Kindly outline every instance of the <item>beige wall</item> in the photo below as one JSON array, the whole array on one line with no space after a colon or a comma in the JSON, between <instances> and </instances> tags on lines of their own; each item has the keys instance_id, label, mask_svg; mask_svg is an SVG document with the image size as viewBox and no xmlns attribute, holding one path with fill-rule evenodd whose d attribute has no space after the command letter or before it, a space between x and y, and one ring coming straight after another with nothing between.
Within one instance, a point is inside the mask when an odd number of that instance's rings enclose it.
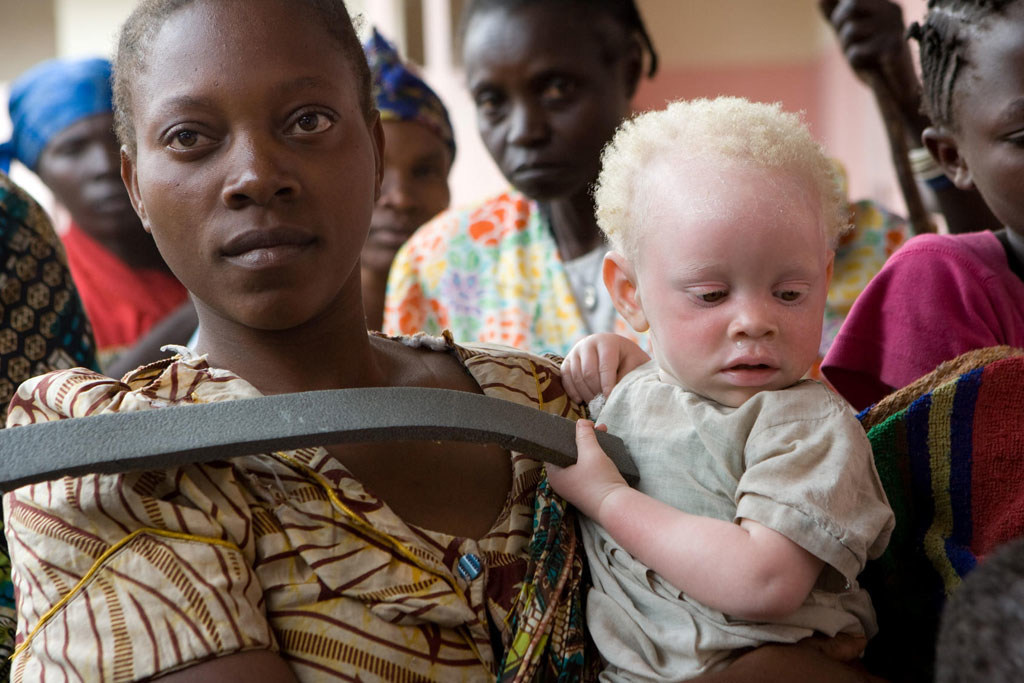
<instances>
[{"instance_id":1,"label":"beige wall","mask_svg":"<svg viewBox=\"0 0 1024 683\"><path fill-rule=\"evenodd\" d=\"M663 60L670 67L713 65L731 65L803 62L817 58L828 35L824 22L819 19L815 0L640 0L639 4L649 30Z\"/></svg>"},{"instance_id":2,"label":"beige wall","mask_svg":"<svg viewBox=\"0 0 1024 683\"><path fill-rule=\"evenodd\" d=\"M116 48L117 33L120 26L129 15L136 4L135 0L52 0L55 6L57 42L57 54L64 56L84 56L95 55L112 56Z\"/></svg>"},{"instance_id":3,"label":"beige wall","mask_svg":"<svg viewBox=\"0 0 1024 683\"><path fill-rule=\"evenodd\" d=\"M23 71L37 62L54 55L56 50L55 21L55 13L52 4L45 0L0 0L0 78L0 82L9 81Z\"/></svg>"}]
</instances>

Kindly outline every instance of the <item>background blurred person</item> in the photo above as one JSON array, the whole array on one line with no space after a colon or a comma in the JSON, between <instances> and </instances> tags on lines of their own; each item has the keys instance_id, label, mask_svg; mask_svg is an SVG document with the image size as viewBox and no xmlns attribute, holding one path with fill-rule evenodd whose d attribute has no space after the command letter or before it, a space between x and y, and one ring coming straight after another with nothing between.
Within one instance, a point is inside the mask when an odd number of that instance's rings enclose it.
<instances>
[{"instance_id":1,"label":"background blurred person","mask_svg":"<svg viewBox=\"0 0 1024 683\"><path fill-rule=\"evenodd\" d=\"M361 256L362 293L368 329L380 329L383 319L386 286L389 269L397 251L420 226L448 207L450 199L448 178L456 149L453 131L447 110L437 94L402 61L396 49L376 30L364 46L371 71L375 104L380 112L385 136L384 171L380 197L376 203L368 237Z\"/></svg>"},{"instance_id":2,"label":"background blurred person","mask_svg":"<svg viewBox=\"0 0 1024 683\"><path fill-rule=\"evenodd\" d=\"M109 61L101 58L57 59L44 62L24 73L12 84L9 107L13 130L11 140L0 146L0 170L6 171L14 158L36 173L70 214L71 222L62 236L70 269L95 335L99 361L103 366L135 342L157 322L184 302L187 292L167 269L151 237L143 230L120 178L120 148L114 135Z\"/></svg>"},{"instance_id":3,"label":"background blurred person","mask_svg":"<svg viewBox=\"0 0 1024 683\"><path fill-rule=\"evenodd\" d=\"M616 312L601 282L602 260L607 248L596 223L590 189L597 177L602 149L627 114L641 76L655 74L658 58L633 0L476 0L467 7L462 26L463 57L468 88L476 107L479 132L490 154L514 189L464 210L447 211L419 230L396 256L389 282L383 330L392 334L449 329L457 340L496 342L533 350L565 354L574 342L590 332L615 331L636 339L635 334Z\"/></svg>"}]
</instances>

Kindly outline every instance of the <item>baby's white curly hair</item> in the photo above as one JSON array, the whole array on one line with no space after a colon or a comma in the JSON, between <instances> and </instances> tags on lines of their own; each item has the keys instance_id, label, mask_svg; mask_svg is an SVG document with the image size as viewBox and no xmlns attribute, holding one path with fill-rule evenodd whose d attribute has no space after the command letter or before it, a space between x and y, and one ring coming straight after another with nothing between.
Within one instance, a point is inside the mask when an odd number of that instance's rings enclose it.
<instances>
[{"instance_id":1,"label":"baby's white curly hair","mask_svg":"<svg viewBox=\"0 0 1024 683\"><path fill-rule=\"evenodd\" d=\"M602 167L594 190L597 220L612 248L633 261L649 203L647 194L652 191L651 172L671 172L671 162L707 159L770 171L781 171L805 180L807 187L819 197L824 234L829 248L834 249L840 237L849 227L847 203L835 167L797 115L783 111L780 104L753 103L737 96L672 102L664 109L640 114L623 123L602 153Z\"/></svg>"}]
</instances>

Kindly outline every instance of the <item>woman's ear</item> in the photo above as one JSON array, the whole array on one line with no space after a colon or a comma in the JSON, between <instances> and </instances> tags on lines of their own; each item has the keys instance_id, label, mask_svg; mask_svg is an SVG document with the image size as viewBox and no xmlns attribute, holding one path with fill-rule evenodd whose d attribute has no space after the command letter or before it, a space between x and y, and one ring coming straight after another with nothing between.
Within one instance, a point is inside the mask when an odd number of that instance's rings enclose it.
<instances>
[{"instance_id":1,"label":"woman's ear","mask_svg":"<svg viewBox=\"0 0 1024 683\"><path fill-rule=\"evenodd\" d=\"M370 128L372 145L374 150L375 162L375 188L374 199L375 203L380 199L382 188L384 166L383 159L386 141L383 129L382 122L379 110L373 109L373 120Z\"/></svg>"},{"instance_id":2,"label":"woman's ear","mask_svg":"<svg viewBox=\"0 0 1024 683\"><path fill-rule=\"evenodd\" d=\"M927 127L922 134L922 140L934 159L939 163L948 178L961 190L974 190L974 183L965 159L960 155L958 145L954 137L944 129L935 127Z\"/></svg>"},{"instance_id":3,"label":"woman's ear","mask_svg":"<svg viewBox=\"0 0 1024 683\"><path fill-rule=\"evenodd\" d=\"M139 218L146 232L151 234L151 227L145 207L139 191L136 168L133 160L128 151L126 146L122 146L120 150L121 168L121 176L129 195L133 207Z\"/></svg>"},{"instance_id":4,"label":"woman's ear","mask_svg":"<svg viewBox=\"0 0 1024 683\"><path fill-rule=\"evenodd\" d=\"M649 329L649 324L644 313L639 293L634 269L626 257L615 251L609 251L604 258L602 275L606 287L617 310L636 332L643 333Z\"/></svg>"}]
</instances>

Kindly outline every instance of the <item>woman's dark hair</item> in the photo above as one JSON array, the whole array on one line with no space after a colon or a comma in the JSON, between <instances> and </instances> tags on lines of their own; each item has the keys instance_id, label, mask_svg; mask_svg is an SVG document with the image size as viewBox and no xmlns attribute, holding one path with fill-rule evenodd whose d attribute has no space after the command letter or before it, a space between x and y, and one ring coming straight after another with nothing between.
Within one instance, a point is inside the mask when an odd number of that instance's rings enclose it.
<instances>
[{"instance_id":1,"label":"woman's dark hair","mask_svg":"<svg viewBox=\"0 0 1024 683\"><path fill-rule=\"evenodd\" d=\"M627 35L634 35L639 38L649 58L647 72L649 78L656 74L659 60L655 48L634 0L472 0L463 13L459 32L460 42L464 42L466 30L471 18L482 11L496 9L511 11L534 4L551 5L559 4L566 5L575 5L577 11L602 14L611 18L623 28ZM581 25L586 25L586 21L581 21Z\"/></svg>"},{"instance_id":2,"label":"woman's dark hair","mask_svg":"<svg viewBox=\"0 0 1024 683\"><path fill-rule=\"evenodd\" d=\"M964 66L971 64L967 53L972 31L977 29L980 24L1001 13L1016 0L929 0L927 13L922 22L911 24L907 34L919 43L925 106L933 123L956 129L953 113L953 95L956 81Z\"/></svg>"},{"instance_id":3,"label":"woman's dark hair","mask_svg":"<svg viewBox=\"0 0 1024 683\"><path fill-rule=\"evenodd\" d=\"M169 17L196 0L142 0L126 21L121 30L116 57L114 63L113 92L115 115L115 131L120 142L134 152L136 144L133 115L132 87L139 74L145 71L149 45ZM360 106L368 120L374 107L371 95L371 78L366 58L351 18L342 0L285 0L290 6L303 5L316 14L318 21L337 42L351 65L356 81Z\"/></svg>"}]
</instances>

